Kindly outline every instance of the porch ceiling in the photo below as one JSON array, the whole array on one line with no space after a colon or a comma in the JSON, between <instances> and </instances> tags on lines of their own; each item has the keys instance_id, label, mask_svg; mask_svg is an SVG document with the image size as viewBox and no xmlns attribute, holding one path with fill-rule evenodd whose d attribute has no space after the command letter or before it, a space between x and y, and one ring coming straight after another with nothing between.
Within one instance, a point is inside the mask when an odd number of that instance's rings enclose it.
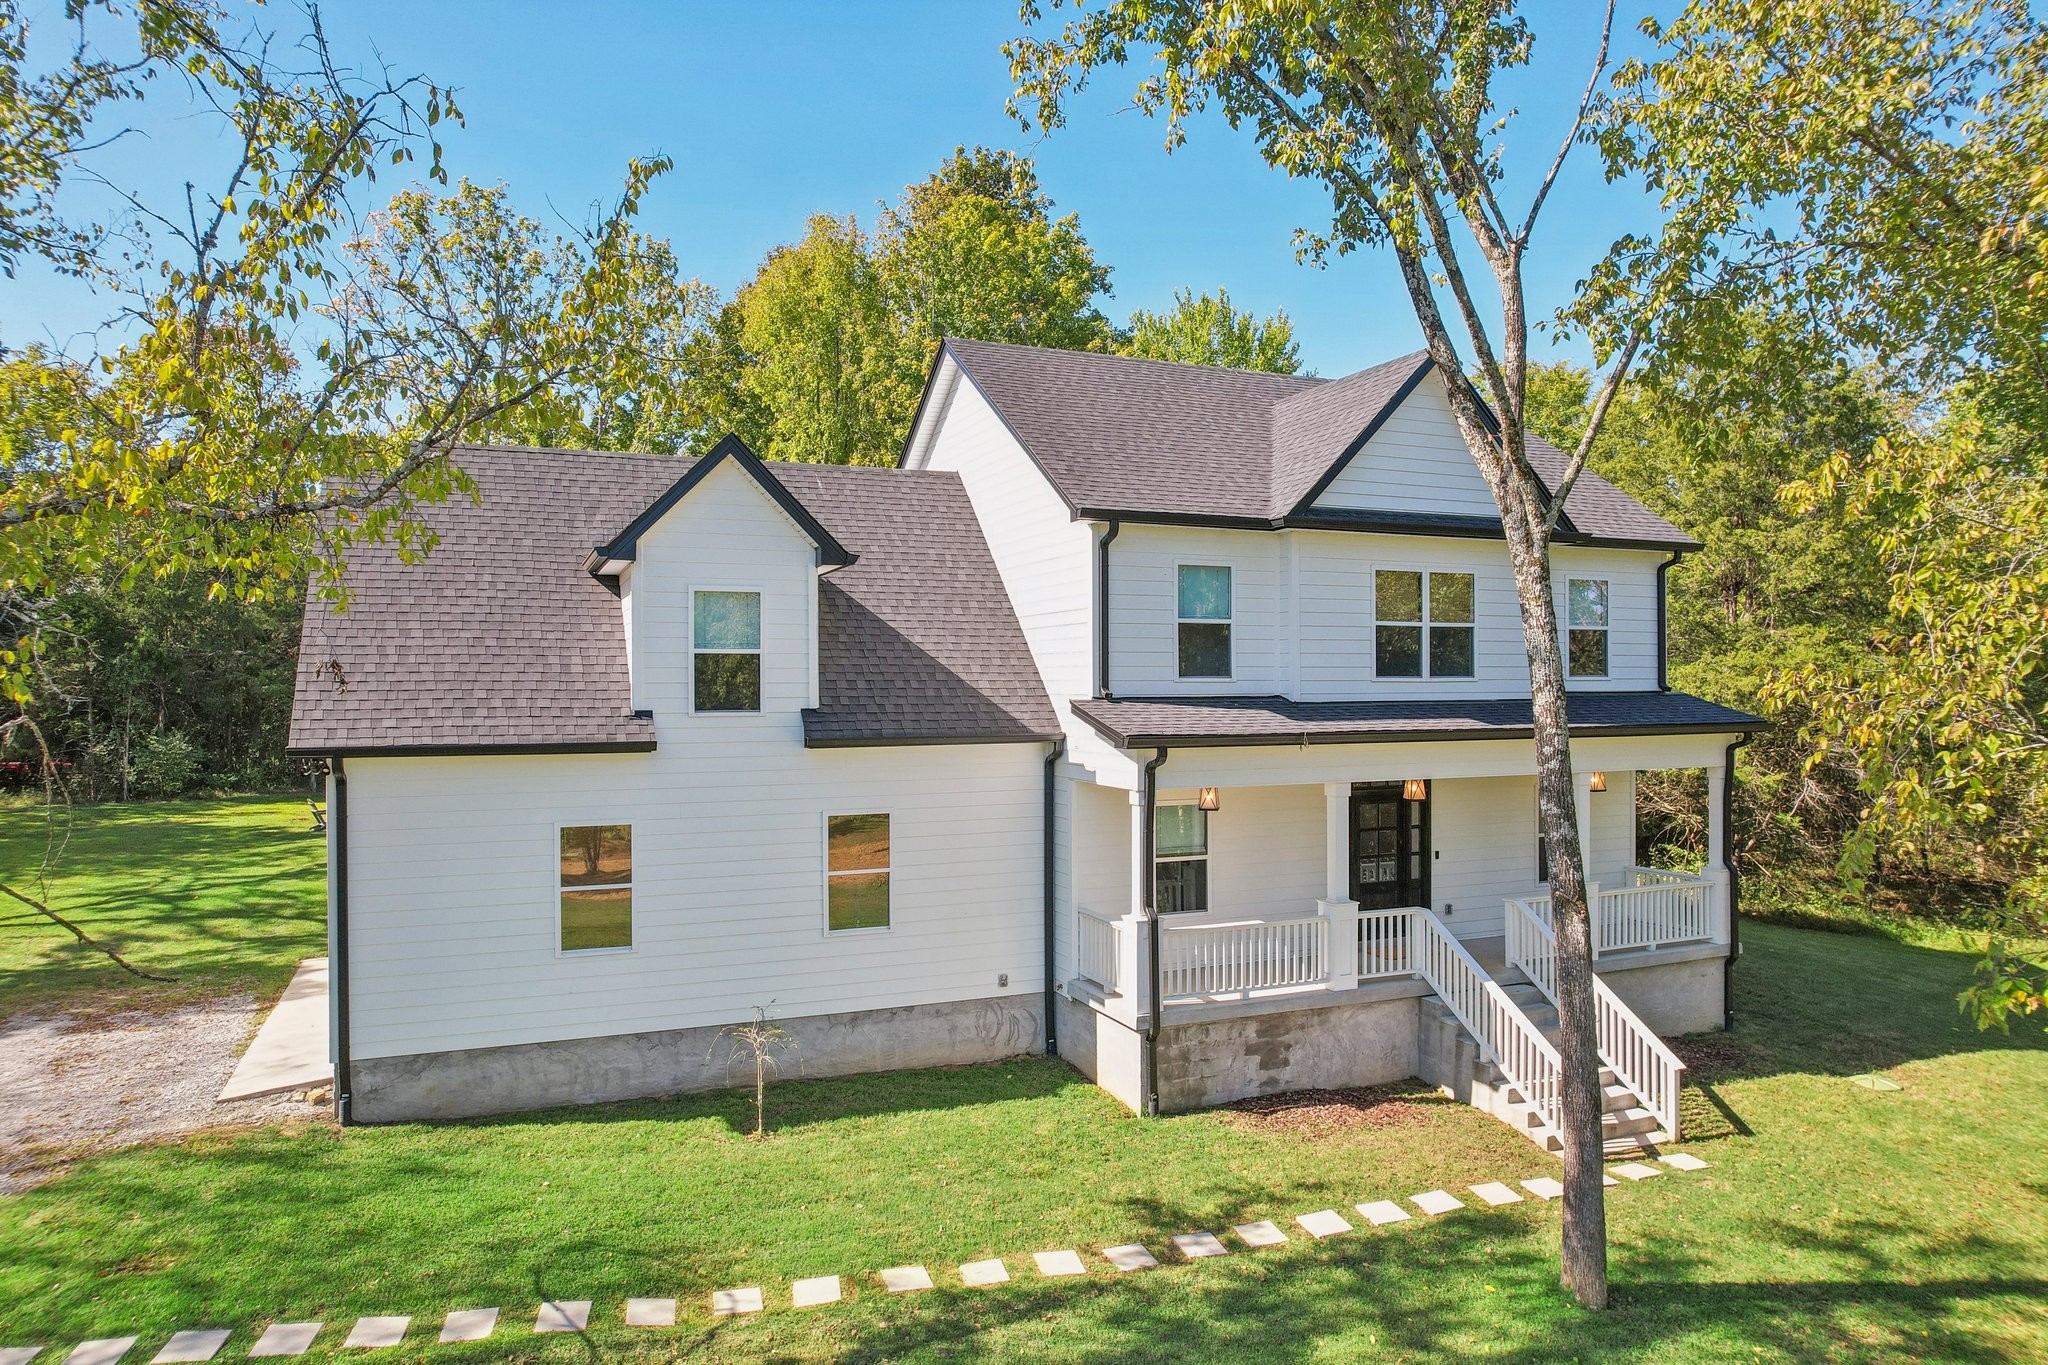
<instances>
[{"instance_id":1,"label":"porch ceiling","mask_svg":"<svg viewBox=\"0 0 2048 1365\"><path fill-rule=\"evenodd\" d=\"M1530 738L1534 732L1531 699L1298 702L1280 696L1187 698L1082 699L1070 703L1074 712L1117 747L1192 746L1249 746L1279 744L1347 744L1425 740L1494 740ZM1766 727L1760 718L1686 694L1671 692L1589 692L1570 695L1568 709L1573 734L1583 737L1748 732Z\"/></svg>"}]
</instances>

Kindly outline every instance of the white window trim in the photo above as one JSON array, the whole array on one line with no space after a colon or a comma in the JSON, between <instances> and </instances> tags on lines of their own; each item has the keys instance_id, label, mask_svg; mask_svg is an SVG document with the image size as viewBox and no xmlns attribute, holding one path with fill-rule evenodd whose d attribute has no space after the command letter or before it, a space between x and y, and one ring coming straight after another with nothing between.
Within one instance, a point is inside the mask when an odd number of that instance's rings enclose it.
<instances>
[{"instance_id":1,"label":"white window trim","mask_svg":"<svg viewBox=\"0 0 2048 1365\"><path fill-rule=\"evenodd\" d=\"M1368 642L1368 662L1372 678L1394 682L1449 681L1473 681L1479 677L1479 631L1481 574L1475 569L1432 566L1403 562L1371 562L1367 566L1371 614L1371 635ZM1420 626L1422 630L1420 672L1415 675L1380 675L1377 664L1377 630L1382 624L1396 626ZM1377 575L1383 572L1418 572L1422 578L1419 621L1383 621L1378 614ZM1430 589L1429 580L1432 575L1462 575L1473 580L1473 620L1468 623L1432 623L1429 619ZM1473 669L1470 673L1439 675L1432 671L1429 635L1433 624L1439 624L1447 628L1471 630L1473 640Z\"/></svg>"},{"instance_id":2,"label":"white window trim","mask_svg":"<svg viewBox=\"0 0 2048 1365\"><path fill-rule=\"evenodd\" d=\"M827 939L890 935L897 928L895 888L896 811L889 808L865 807L827 809L821 816L820 829L821 870L820 934ZM885 871L890 877L889 924L861 928L833 929L830 922L830 887L835 876L868 874ZM890 849L888 864L880 868L849 869L836 874L830 866L830 824L835 817L882 815L889 821Z\"/></svg>"},{"instance_id":3,"label":"white window trim","mask_svg":"<svg viewBox=\"0 0 2048 1365\"><path fill-rule=\"evenodd\" d=\"M711 582L686 584L687 603L685 637L689 647L690 667L686 684L689 715L713 720L755 717L766 713L768 683L764 647L759 645L754 650L732 649L699 649L694 645L695 598L701 592L753 593L759 599L761 611L759 639L767 639L768 592L758 584L732 584ZM755 710L699 710L697 706L695 675L695 660L700 653L725 654L753 654L762 659L760 692Z\"/></svg>"},{"instance_id":4,"label":"white window trim","mask_svg":"<svg viewBox=\"0 0 2048 1365\"><path fill-rule=\"evenodd\" d=\"M1184 863L1198 861L1209 864L1213 854L1213 839L1210 824L1216 812L1204 812L1204 848L1200 854L1184 854L1162 855L1158 852L1156 824L1153 833L1153 900L1157 903L1157 869L1162 862ZM1216 908L1212 905L1205 905L1198 911L1170 911L1158 906L1158 913L1190 918L1211 913ZM1155 802L1155 810L1177 807L1199 807L1196 799L1162 800ZM1209 869L1212 876L1206 881L1213 890L1213 866Z\"/></svg>"},{"instance_id":5,"label":"white window trim","mask_svg":"<svg viewBox=\"0 0 2048 1365\"><path fill-rule=\"evenodd\" d=\"M1567 679L1603 680L1612 678L1614 665L1612 628L1613 608L1613 582L1611 578L1586 574L1568 574L1565 579L1561 605L1563 609L1562 634L1561 642ZM1576 582L1599 583L1603 586L1607 623L1599 627L1577 627L1586 630L1599 630L1606 638L1605 660L1606 666L1600 673L1583 673L1574 671L1571 666L1570 649L1570 637L1574 628L1570 620L1571 585Z\"/></svg>"},{"instance_id":6,"label":"white window trim","mask_svg":"<svg viewBox=\"0 0 2048 1365\"><path fill-rule=\"evenodd\" d=\"M1202 559L1175 559L1172 587L1175 602L1175 631L1171 646L1175 661L1174 678L1177 684L1202 685L1236 682L1237 639L1236 627L1236 592L1239 570L1235 562L1219 558ZM1230 670L1222 675L1182 675L1179 671L1179 627L1184 624L1224 625L1229 628ZM1179 579L1182 569L1189 568L1218 568L1226 570L1230 576L1229 616L1219 621L1212 618L1185 618L1180 615Z\"/></svg>"},{"instance_id":7,"label":"white window trim","mask_svg":"<svg viewBox=\"0 0 2048 1365\"><path fill-rule=\"evenodd\" d=\"M636 903L638 886L633 882L567 888L561 881L561 835L565 829L623 825L637 835L637 822L630 818L592 817L555 822L550 861L554 931L554 955L559 959L577 959L626 955L637 951L639 944L637 909L629 905L629 921L633 940L624 946L602 948L566 949L562 947L562 893L566 890L604 890L625 886ZM633 856L636 863L638 850L636 845Z\"/></svg>"}]
</instances>

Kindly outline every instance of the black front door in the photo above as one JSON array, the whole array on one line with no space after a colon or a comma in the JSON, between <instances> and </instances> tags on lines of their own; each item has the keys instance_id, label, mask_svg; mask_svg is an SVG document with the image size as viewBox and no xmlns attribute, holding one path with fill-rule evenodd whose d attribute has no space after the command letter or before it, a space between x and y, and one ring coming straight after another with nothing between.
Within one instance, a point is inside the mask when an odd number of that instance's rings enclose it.
<instances>
[{"instance_id":1,"label":"black front door","mask_svg":"<svg viewBox=\"0 0 2048 1365\"><path fill-rule=\"evenodd\" d=\"M1355 784L1352 796L1352 896L1364 910L1428 905L1429 840L1427 799L1415 801L1403 799L1401 783Z\"/></svg>"}]
</instances>

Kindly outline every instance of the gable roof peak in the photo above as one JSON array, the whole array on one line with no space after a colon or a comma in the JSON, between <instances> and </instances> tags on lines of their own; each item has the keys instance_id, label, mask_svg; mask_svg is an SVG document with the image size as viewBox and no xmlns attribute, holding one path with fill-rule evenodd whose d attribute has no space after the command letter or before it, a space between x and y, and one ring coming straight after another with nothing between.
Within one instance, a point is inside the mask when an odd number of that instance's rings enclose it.
<instances>
[{"instance_id":1,"label":"gable roof peak","mask_svg":"<svg viewBox=\"0 0 2048 1365\"><path fill-rule=\"evenodd\" d=\"M595 574L604 563L635 560L639 538L720 466L730 463L747 475L817 548L821 565L840 568L853 563L855 558L782 482L773 476L762 461L738 435L729 433L715 444L710 452L694 461L688 470L616 535L592 551L588 564Z\"/></svg>"}]
</instances>

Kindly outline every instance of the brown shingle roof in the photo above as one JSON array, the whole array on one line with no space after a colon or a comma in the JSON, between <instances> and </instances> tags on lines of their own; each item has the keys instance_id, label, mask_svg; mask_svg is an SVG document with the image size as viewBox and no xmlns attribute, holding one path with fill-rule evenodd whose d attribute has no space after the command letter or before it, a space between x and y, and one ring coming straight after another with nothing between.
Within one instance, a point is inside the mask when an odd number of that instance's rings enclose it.
<instances>
[{"instance_id":1,"label":"brown shingle roof","mask_svg":"<svg viewBox=\"0 0 2048 1365\"><path fill-rule=\"evenodd\" d=\"M1300 525L1499 535L1498 520L1363 512L1308 512L1311 495L1433 368L1425 353L1417 352L1346 377L1330 380L949 338L945 347L995 408L1072 509L1085 515L1228 520L1254 526ZM1613 543L1682 549L1698 548L1698 542L1589 470L1572 488L1558 539L1566 543ZM1528 454L1539 475L1553 481L1562 473L1564 453L1532 436Z\"/></svg>"},{"instance_id":2,"label":"brown shingle roof","mask_svg":"<svg viewBox=\"0 0 2048 1365\"><path fill-rule=\"evenodd\" d=\"M631 713L623 624L617 598L585 570L586 558L683 477L694 461L658 456L504 448L466 448L457 460L479 485L480 505L460 498L422 512L441 540L421 564L404 565L389 546L356 546L346 572L352 600L345 613L314 600L304 621L289 747L299 753L653 748L654 723ZM941 473L775 464L766 466L858 560L823 579L820 661L822 706L804 715L807 739L823 743L1027 739L1058 733L1057 723L957 476Z\"/></svg>"}]
</instances>

